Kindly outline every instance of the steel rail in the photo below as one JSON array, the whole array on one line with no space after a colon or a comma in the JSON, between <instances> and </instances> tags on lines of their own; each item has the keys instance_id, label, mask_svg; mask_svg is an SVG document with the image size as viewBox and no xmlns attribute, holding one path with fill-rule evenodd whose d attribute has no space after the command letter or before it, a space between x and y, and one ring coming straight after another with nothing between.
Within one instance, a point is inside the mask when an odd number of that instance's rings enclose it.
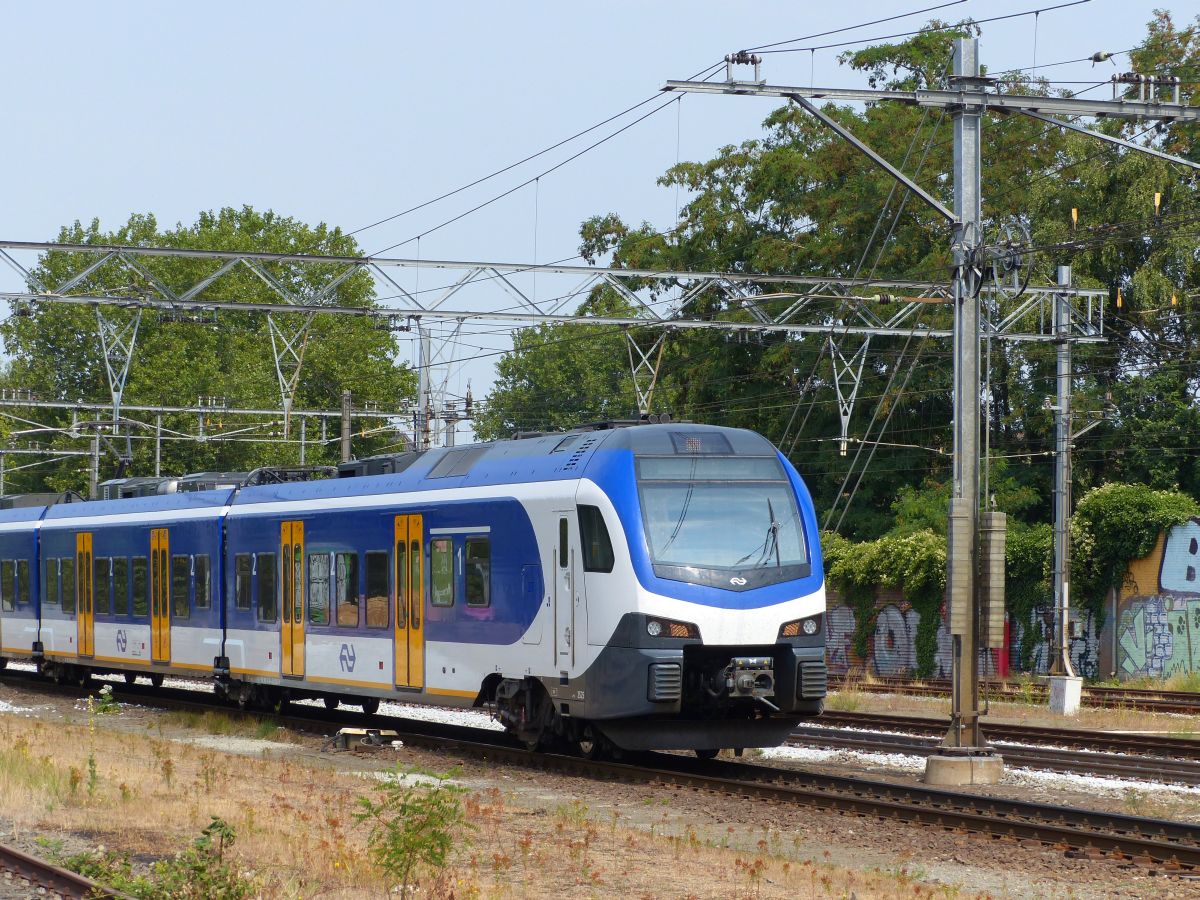
<instances>
[{"instance_id":1,"label":"steel rail","mask_svg":"<svg viewBox=\"0 0 1200 900\"><path fill-rule=\"evenodd\" d=\"M73 900L131 900L130 895L110 890L90 879L5 844L0 844L0 868L12 872L18 877L28 880L31 884Z\"/></svg>"},{"instance_id":2,"label":"steel rail","mask_svg":"<svg viewBox=\"0 0 1200 900\"><path fill-rule=\"evenodd\" d=\"M1019 743L1048 743L1061 747L1188 760L1200 762L1200 740L1162 734L1137 734L1103 733L1081 729L989 722L984 725L986 735L991 739ZM934 718L826 709L816 723L854 728L904 731L915 734L940 736L945 728L945 720Z\"/></svg>"},{"instance_id":3,"label":"steel rail","mask_svg":"<svg viewBox=\"0 0 1200 900\"><path fill-rule=\"evenodd\" d=\"M1056 748L1022 746L996 741L986 726L983 730L1007 765L1072 774L1091 775L1192 786L1200 785L1200 764L1188 761L1081 751ZM788 740L788 744L795 745L925 757L938 746L938 737L845 732L834 726L806 725L798 728Z\"/></svg>"},{"instance_id":4,"label":"steel rail","mask_svg":"<svg viewBox=\"0 0 1200 900\"><path fill-rule=\"evenodd\" d=\"M293 706L277 720L300 730L327 732L331 726L347 725L389 728L407 743L443 751L460 752L496 761L587 778L643 784L662 784L819 808L831 811L1018 840L1032 840L1050 846L1156 867L1172 872L1200 870L1200 830L1188 823L967 794L921 786L724 760L702 761L671 754L640 754L634 762L605 762L568 755L527 751L503 732L415 721L387 715L365 716L340 710ZM197 692L178 689L154 690L148 686L113 683L114 693L167 708L212 709L216 702L195 700Z\"/></svg>"}]
</instances>

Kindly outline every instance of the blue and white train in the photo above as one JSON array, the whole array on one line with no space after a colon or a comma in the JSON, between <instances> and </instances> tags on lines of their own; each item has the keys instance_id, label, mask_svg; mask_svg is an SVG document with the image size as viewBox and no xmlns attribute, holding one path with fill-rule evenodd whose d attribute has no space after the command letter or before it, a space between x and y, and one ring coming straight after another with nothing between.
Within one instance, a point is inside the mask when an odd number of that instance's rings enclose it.
<instances>
[{"instance_id":1,"label":"blue and white train","mask_svg":"<svg viewBox=\"0 0 1200 900\"><path fill-rule=\"evenodd\" d=\"M213 676L220 694L241 705L266 707L304 697L359 704L372 712L382 700L488 708L528 746L569 740L590 754L604 748L717 750L778 744L801 717L819 714L825 693L825 596L817 526L809 493L793 468L766 439L750 431L675 423L606 428L399 455L389 474L12 509L0 512L0 656L35 661L44 673L63 681L105 672L160 681L164 675Z\"/></svg>"}]
</instances>

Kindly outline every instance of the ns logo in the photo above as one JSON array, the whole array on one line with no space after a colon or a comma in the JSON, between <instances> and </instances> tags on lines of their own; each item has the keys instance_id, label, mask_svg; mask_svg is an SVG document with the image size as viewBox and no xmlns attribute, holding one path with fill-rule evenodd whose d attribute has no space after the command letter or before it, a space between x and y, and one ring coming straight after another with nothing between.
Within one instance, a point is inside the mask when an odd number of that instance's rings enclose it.
<instances>
[{"instance_id":1,"label":"ns logo","mask_svg":"<svg viewBox=\"0 0 1200 900\"><path fill-rule=\"evenodd\" d=\"M730 583L736 586L745 586L747 583L747 579L740 577L735 576L735 577L730 578Z\"/></svg>"},{"instance_id":2,"label":"ns logo","mask_svg":"<svg viewBox=\"0 0 1200 900\"><path fill-rule=\"evenodd\" d=\"M353 644L343 643L341 646L339 656L339 662L341 670L345 672L353 672L355 667L356 659L356 652Z\"/></svg>"}]
</instances>

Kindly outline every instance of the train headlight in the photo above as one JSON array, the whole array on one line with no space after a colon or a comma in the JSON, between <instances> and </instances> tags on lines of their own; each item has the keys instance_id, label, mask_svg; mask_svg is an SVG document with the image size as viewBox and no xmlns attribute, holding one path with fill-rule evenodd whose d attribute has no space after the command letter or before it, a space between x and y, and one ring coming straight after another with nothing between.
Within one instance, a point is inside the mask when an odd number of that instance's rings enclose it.
<instances>
[{"instance_id":1,"label":"train headlight","mask_svg":"<svg viewBox=\"0 0 1200 900\"><path fill-rule=\"evenodd\" d=\"M699 629L695 624L656 618L649 618L645 626L648 636L686 639L699 637Z\"/></svg>"},{"instance_id":2,"label":"train headlight","mask_svg":"<svg viewBox=\"0 0 1200 900\"><path fill-rule=\"evenodd\" d=\"M811 636L817 635L821 628L820 615L788 622L780 627L779 638L794 638L802 635Z\"/></svg>"}]
</instances>

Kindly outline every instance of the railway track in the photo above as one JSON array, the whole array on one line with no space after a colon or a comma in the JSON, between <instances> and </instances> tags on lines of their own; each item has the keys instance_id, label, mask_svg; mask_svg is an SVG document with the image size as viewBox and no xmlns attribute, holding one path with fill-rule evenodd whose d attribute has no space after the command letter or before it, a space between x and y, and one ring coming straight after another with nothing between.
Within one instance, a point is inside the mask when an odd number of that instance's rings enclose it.
<instances>
[{"instance_id":1,"label":"railway track","mask_svg":"<svg viewBox=\"0 0 1200 900\"><path fill-rule=\"evenodd\" d=\"M1082 701L1084 705L1101 708L1118 708L1189 715L1200 715L1200 693L1189 691L1173 691L1092 686L1083 688ZM875 693L894 693L916 696L950 696L950 682L945 680L914 681L908 678L885 676L872 676L870 681L848 680L855 691ZM987 698L997 700L1045 702L1049 693L1046 686L989 680L981 682L981 695ZM830 689L839 689L847 684L846 677L830 674L829 679Z\"/></svg>"},{"instance_id":2,"label":"railway track","mask_svg":"<svg viewBox=\"0 0 1200 900\"><path fill-rule=\"evenodd\" d=\"M1072 774L1091 775L1196 786L1200 784L1200 764L1192 761L1091 752L1056 748L1023 746L996 741L995 745L1007 765ZM904 735L841 731L836 728L815 725L798 728L789 740L788 744L837 749L846 749L877 753L926 756L939 744L941 738Z\"/></svg>"},{"instance_id":3,"label":"railway track","mask_svg":"<svg viewBox=\"0 0 1200 900\"><path fill-rule=\"evenodd\" d=\"M1056 747L1157 757L1174 760L1189 760L1200 763L1200 740L1168 735L1125 734L1090 731L1080 729L1019 725L985 721L983 725L985 736L992 740L1022 744L1048 744ZM825 710L815 722L838 727L882 731L896 731L912 734L941 737L946 734L947 719L862 712Z\"/></svg>"},{"instance_id":4,"label":"railway track","mask_svg":"<svg viewBox=\"0 0 1200 900\"><path fill-rule=\"evenodd\" d=\"M56 896L73 900L132 900L128 895L108 890L94 881L5 844L0 844L0 869L13 877L0 880L0 898L13 898L43 895Z\"/></svg>"},{"instance_id":5,"label":"railway track","mask_svg":"<svg viewBox=\"0 0 1200 900\"><path fill-rule=\"evenodd\" d=\"M1192 824L1044 804L972 795L921 786L724 760L703 761L672 754L642 754L624 761L601 761L557 753L531 753L502 733L483 729L415 721L384 715L365 717L358 712L294 706L277 720L284 725L325 734L344 725L394 729L406 743L520 766L586 778L668 786L677 790L704 791L823 809L849 815L918 824L946 830L970 832L1004 840L1037 842L1075 855L1139 865L1151 871L1200 876L1200 830ZM196 692L176 689L154 691L147 686L114 684L114 693L121 699L169 708L209 710L214 704Z\"/></svg>"}]
</instances>

